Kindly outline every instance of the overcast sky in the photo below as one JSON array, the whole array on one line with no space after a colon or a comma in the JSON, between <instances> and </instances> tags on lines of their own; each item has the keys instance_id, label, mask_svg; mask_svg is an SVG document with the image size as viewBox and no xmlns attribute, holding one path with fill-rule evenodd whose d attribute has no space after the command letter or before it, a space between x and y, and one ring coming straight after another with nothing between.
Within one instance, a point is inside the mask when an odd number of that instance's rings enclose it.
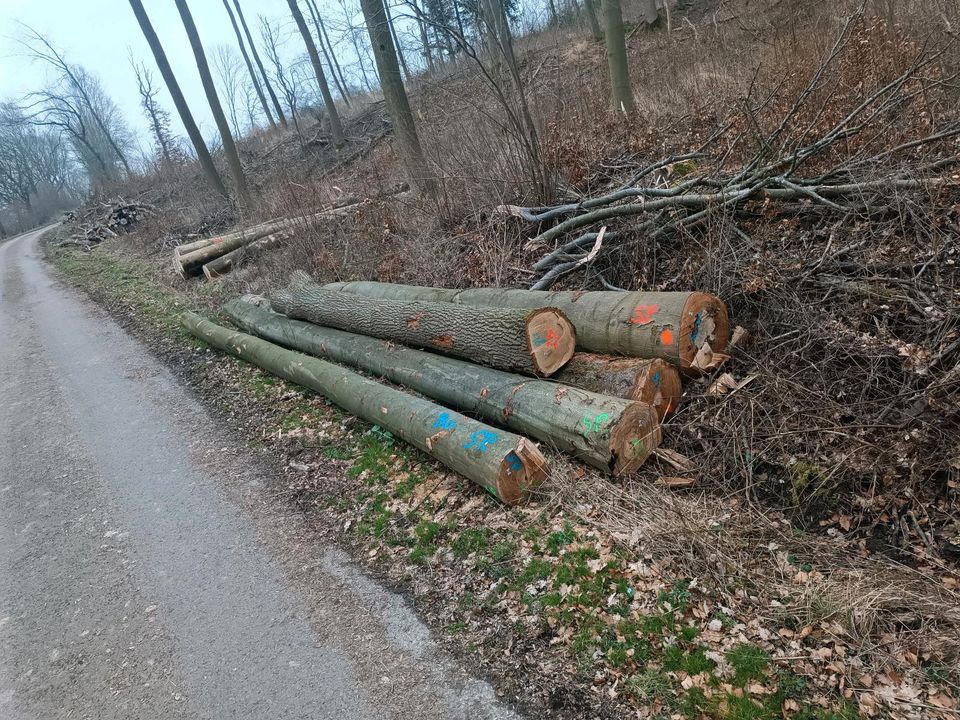
<instances>
[{"instance_id":1,"label":"overcast sky","mask_svg":"<svg viewBox=\"0 0 960 720\"><path fill-rule=\"evenodd\" d=\"M73 63L82 65L99 77L108 93L121 109L128 123L140 133L147 129L140 108L135 77L129 63L129 49L153 71L155 79L163 88L159 99L171 113L176 131L184 134L148 47L127 0L0 0L0 100L15 100L43 85L47 70L42 63L30 60L16 41L25 35L17 21L25 23L47 37ZM206 138L213 136L216 130L204 97L194 58L173 0L144 0L144 4L190 107ZM219 44L237 45L222 0L190 0L190 8L211 64L214 47ZM295 29L285 0L242 0L241 5L255 38L260 39L255 25L258 13L282 21L287 32ZM303 53L303 45L289 42L286 52L290 56ZM146 148L150 146L149 139L140 138Z\"/></svg>"}]
</instances>

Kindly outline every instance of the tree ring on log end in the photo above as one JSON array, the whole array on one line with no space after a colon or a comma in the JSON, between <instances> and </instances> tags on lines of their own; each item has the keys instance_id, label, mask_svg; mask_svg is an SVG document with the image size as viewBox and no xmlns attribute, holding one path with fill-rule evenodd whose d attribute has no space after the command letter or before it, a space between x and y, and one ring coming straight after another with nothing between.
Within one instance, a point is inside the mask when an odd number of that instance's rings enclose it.
<instances>
[{"instance_id":1,"label":"tree ring on log end","mask_svg":"<svg viewBox=\"0 0 960 720\"><path fill-rule=\"evenodd\" d=\"M549 376L566 364L574 354L576 342L576 330L563 312L555 308L541 308L530 312L527 316L525 329L527 345L531 355L535 372L540 375Z\"/></svg>"},{"instance_id":2,"label":"tree ring on log end","mask_svg":"<svg viewBox=\"0 0 960 720\"><path fill-rule=\"evenodd\" d=\"M679 356L682 369L699 372L707 370L715 366L710 357L698 360L698 353L704 350L706 354L715 354L722 355L726 353L730 334L729 319L727 309L722 300L711 294L692 292L686 301L683 308L679 331Z\"/></svg>"},{"instance_id":3,"label":"tree ring on log end","mask_svg":"<svg viewBox=\"0 0 960 720\"><path fill-rule=\"evenodd\" d=\"M682 385L679 373L675 368L663 359L656 358L650 360L639 374L629 396L631 399L651 405L656 411L659 419L663 420L666 414L677 407L682 393Z\"/></svg>"},{"instance_id":4,"label":"tree ring on log end","mask_svg":"<svg viewBox=\"0 0 960 720\"><path fill-rule=\"evenodd\" d=\"M636 402L624 410L610 436L609 446L611 453L611 473L616 476L630 473L640 467L659 445L662 437L659 421L656 410L648 404Z\"/></svg>"},{"instance_id":5,"label":"tree ring on log end","mask_svg":"<svg viewBox=\"0 0 960 720\"><path fill-rule=\"evenodd\" d=\"M538 486L548 477L548 467L546 459L535 445L525 438L520 438L516 448L507 454L501 462L496 481L497 496L505 503L511 505L518 504L529 496L531 490Z\"/></svg>"}]
</instances>

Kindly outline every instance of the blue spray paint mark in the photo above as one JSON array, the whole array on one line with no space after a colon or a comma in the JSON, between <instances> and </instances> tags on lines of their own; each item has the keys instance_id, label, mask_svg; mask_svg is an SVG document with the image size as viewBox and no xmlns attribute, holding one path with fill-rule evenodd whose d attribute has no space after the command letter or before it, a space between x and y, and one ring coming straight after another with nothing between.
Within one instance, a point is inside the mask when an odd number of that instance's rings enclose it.
<instances>
[{"instance_id":1,"label":"blue spray paint mark","mask_svg":"<svg viewBox=\"0 0 960 720\"><path fill-rule=\"evenodd\" d=\"M691 333L691 341L695 341L699 333L701 325L702 319L701 315L699 313L695 319Z\"/></svg>"},{"instance_id":2,"label":"blue spray paint mark","mask_svg":"<svg viewBox=\"0 0 960 720\"><path fill-rule=\"evenodd\" d=\"M652 381L656 387L660 388L662 378L661 375L661 371L656 371L652 377Z\"/></svg>"},{"instance_id":3,"label":"blue spray paint mark","mask_svg":"<svg viewBox=\"0 0 960 720\"><path fill-rule=\"evenodd\" d=\"M512 471L516 472L522 469L522 464L518 456L513 452L512 452L507 455L507 460L509 464Z\"/></svg>"},{"instance_id":4,"label":"blue spray paint mark","mask_svg":"<svg viewBox=\"0 0 960 720\"><path fill-rule=\"evenodd\" d=\"M446 430L455 430L458 424L450 417L448 413L444 412L439 415L431 427Z\"/></svg>"},{"instance_id":5,"label":"blue spray paint mark","mask_svg":"<svg viewBox=\"0 0 960 720\"><path fill-rule=\"evenodd\" d=\"M539 346L543 345L548 341L542 335L538 333L534 333L533 337L533 341L534 345Z\"/></svg>"},{"instance_id":6,"label":"blue spray paint mark","mask_svg":"<svg viewBox=\"0 0 960 720\"><path fill-rule=\"evenodd\" d=\"M464 449L470 449L472 448L484 453L487 451L487 446L497 441L497 434L485 430L479 430L472 433L470 440L464 447Z\"/></svg>"}]
</instances>

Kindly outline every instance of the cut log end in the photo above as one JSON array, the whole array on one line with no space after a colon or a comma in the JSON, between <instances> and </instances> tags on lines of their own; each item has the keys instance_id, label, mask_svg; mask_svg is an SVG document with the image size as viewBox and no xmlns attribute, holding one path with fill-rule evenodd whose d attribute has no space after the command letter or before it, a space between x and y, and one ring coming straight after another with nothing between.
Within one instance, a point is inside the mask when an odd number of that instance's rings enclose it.
<instances>
[{"instance_id":1,"label":"cut log end","mask_svg":"<svg viewBox=\"0 0 960 720\"><path fill-rule=\"evenodd\" d=\"M659 419L663 420L666 415L677 408L682 392L682 385L679 372L671 365L662 359L651 359L638 374L635 384L630 394L631 399L651 405L656 410Z\"/></svg>"},{"instance_id":2,"label":"cut log end","mask_svg":"<svg viewBox=\"0 0 960 720\"><path fill-rule=\"evenodd\" d=\"M686 371L695 374L705 373L719 365L727 359L726 353L730 335L729 317L725 304L717 297L704 293L695 292L690 294L684 306L679 331L679 354L682 368Z\"/></svg>"},{"instance_id":3,"label":"cut log end","mask_svg":"<svg viewBox=\"0 0 960 720\"><path fill-rule=\"evenodd\" d=\"M642 403L634 403L624 412L610 436L611 464L611 471L614 476L618 476L631 473L641 466L660 444L662 435L656 410L649 405Z\"/></svg>"},{"instance_id":4,"label":"cut log end","mask_svg":"<svg viewBox=\"0 0 960 720\"><path fill-rule=\"evenodd\" d=\"M531 442L524 438L520 438L516 448L508 453L501 463L496 482L498 497L507 504L514 505L520 503L528 497L531 491L545 481L548 475L548 465L545 458L537 447Z\"/></svg>"},{"instance_id":5,"label":"cut log end","mask_svg":"<svg viewBox=\"0 0 960 720\"><path fill-rule=\"evenodd\" d=\"M527 317L526 328L527 341L535 371L541 376L550 376L568 362L573 355L576 343L576 333L573 325L561 311L554 308L544 308L532 311Z\"/></svg>"}]
</instances>

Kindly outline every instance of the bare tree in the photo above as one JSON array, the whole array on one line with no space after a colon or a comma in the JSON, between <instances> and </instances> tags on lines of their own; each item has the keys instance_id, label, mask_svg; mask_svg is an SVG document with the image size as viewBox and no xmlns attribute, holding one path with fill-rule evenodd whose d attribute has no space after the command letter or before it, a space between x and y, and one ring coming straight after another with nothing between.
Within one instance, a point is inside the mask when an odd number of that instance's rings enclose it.
<instances>
[{"instance_id":1,"label":"bare tree","mask_svg":"<svg viewBox=\"0 0 960 720\"><path fill-rule=\"evenodd\" d=\"M158 68L177 109L178 114L192 144L208 182L216 191L225 197L230 196L213 161L207 146L188 106L167 59L166 54L140 0L128 0L151 50Z\"/></svg>"},{"instance_id":2,"label":"bare tree","mask_svg":"<svg viewBox=\"0 0 960 720\"><path fill-rule=\"evenodd\" d=\"M241 206L250 207L251 198L231 131L220 102L198 32L187 4L186 0L175 0L175 2L193 51L201 80L211 111L220 134L223 147L234 185Z\"/></svg>"},{"instance_id":3,"label":"bare tree","mask_svg":"<svg viewBox=\"0 0 960 720\"><path fill-rule=\"evenodd\" d=\"M335 144L340 145L344 143L344 136L340 118L322 67L316 47L305 20L296 0L287 0L290 10L307 50L316 78L324 104L330 120L332 138Z\"/></svg>"},{"instance_id":4,"label":"bare tree","mask_svg":"<svg viewBox=\"0 0 960 720\"><path fill-rule=\"evenodd\" d=\"M595 0L583 0L585 11L593 38L598 41L603 40L604 35L599 23L596 9L594 4Z\"/></svg>"},{"instance_id":5,"label":"bare tree","mask_svg":"<svg viewBox=\"0 0 960 720\"><path fill-rule=\"evenodd\" d=\"M237 43L247 69L253 87L260 102L264 114L272 128L276 128L276 123L270 111L269 106L245 45L244 40L232 9L228 0L223 0L224 6L228 14L233 29L237 39ZM253 125L253 120L251 114L250 124Z\"/></svg>"},{"instance_id":6,"label":"bare tree","mask_svg":"<svg viewBox=\"0 0 960 720\"><path fill-rule=\"evenodd\" d=\"M178 147L170 129L170 117L168 112L162 108L157 100L159 89L155 86L152 74L143 63L137 63L131 55L130 61L136 77L142 107L153 137L156 155L159 159L161 165L169 165L173 163L175 158L179 159Z\"/></svg>"},{"instance_id":7,"label":"bare tree","mask_svg":"<svg viewBox=\"0 0 960 720\"><path fill-rule=\"evenodd\" d=\"M213 57L213 63L219 82L219 87L224 96L233 134L238 137L242 134L242 127L240 121L240 104L244 83L244 75L242 61L236 54L232 47L225 45L218 45L214 48Z\"/></svg>"},{"instance_id":8,"label":"bare tree","mask_svg":"<svg viewBox=\"0 0 960 720\"><path fill-rule=\"evenodd\" d=\"M250 48L251 53L263 79L264 85L272 101L280 123L282 127L287 128L287 121L283 112L279 101L273 89L256 48L256 45L248 27L240 5L239 0L233 0L237 15L246 37Z\"/></svg>"},{"instance_id":9,"label":"bare tree","mask_svg":"<svg viewBox=\"0 0 960 720\"><path fill-rule=\"evenodd\" d=\"M606 46L611 86L612 109L628 114L634 113L635 107L629 75L624 28L620 0L602 0L604 14Z\"/></svg>"},{"instance_id":10,"label":"bare tree","mask_svg":"<svg viewBox=\"0 0 960 720\"><path fill-rule=\"evenodd\" d=\"M350 40L354 50L360 70L361 78L368 91L373 92L374 87L371 81L364 63L365 48L361 48L361 38L363 34L363 29L354 25L354 17L356 13L356 6L352 6L348 5L348 0L338 0L343 12L346 25L346 32ZM375 78L378 82L380 78Z\"/></svg>"},{"instance_id":11,"label":"bare tree","mask_svg":"<svg viewBox=\"0 0 960 720\"><path fill-rule=\"evenodd\" d=\"M34 99L41 101L40 109L46 101L54 108L53 115L66 110L68 115L81 116L86 125L83 136L90 146L99 139L109 146L108 153L99 152L99 165L107 174L114 157L121 163L128 176L132 172L122 145L130 138L120 116L119 111L103 90L98 81L81 67L69 63L61 52L56 49L46 38L28 26L24 26L28 36L22 43L34 59L43 61L53 70L55 78L52 85L44 91L34 95ZM80 122L73 122L72 127L79 127Z\"/></svg>"},{"instance_id":12,"label":"bare tree","mask_svg":"<svg viewBox=\"0 0 960 720\"><path fill-rule=\"evenodd\" d=\"M336 84L339 92L348 108L351 104L349 92L333 48L329 47L329 43L324 24L315 0L307 0L308 7L316 30L319 45Z\"/></svg>"},{"instance_id":13,"label":"bare tree","mask_svg":"<svg viewBox=\"0 0 960 720\"><path fill-rule=\"evenodd\" d=\"M273 67L273 79L279 87L288 109L296 132L302 143L302 133L299 121L299 110L301 106L301 89L296 72L293 68L289 69L285 66L279 50L279 30L269 19L261 15L257 17L260 25L260 33L268 63Z\"/></svg>"},{"instance_id":14,"label":"bare tree","mask_svg":"<svg viewBox=\"0 0 960 720\"><path fill-rule=\"evenodd\" d=\"M434 182L429 176L426 162L421 148L408 98L405 91L384 5L384 0L361 0L361 7L365 18L379 73L384 97L400 147L402 157L412 184L425 194L432 195L435 190Z\"/></svg>"}]
</instances>

